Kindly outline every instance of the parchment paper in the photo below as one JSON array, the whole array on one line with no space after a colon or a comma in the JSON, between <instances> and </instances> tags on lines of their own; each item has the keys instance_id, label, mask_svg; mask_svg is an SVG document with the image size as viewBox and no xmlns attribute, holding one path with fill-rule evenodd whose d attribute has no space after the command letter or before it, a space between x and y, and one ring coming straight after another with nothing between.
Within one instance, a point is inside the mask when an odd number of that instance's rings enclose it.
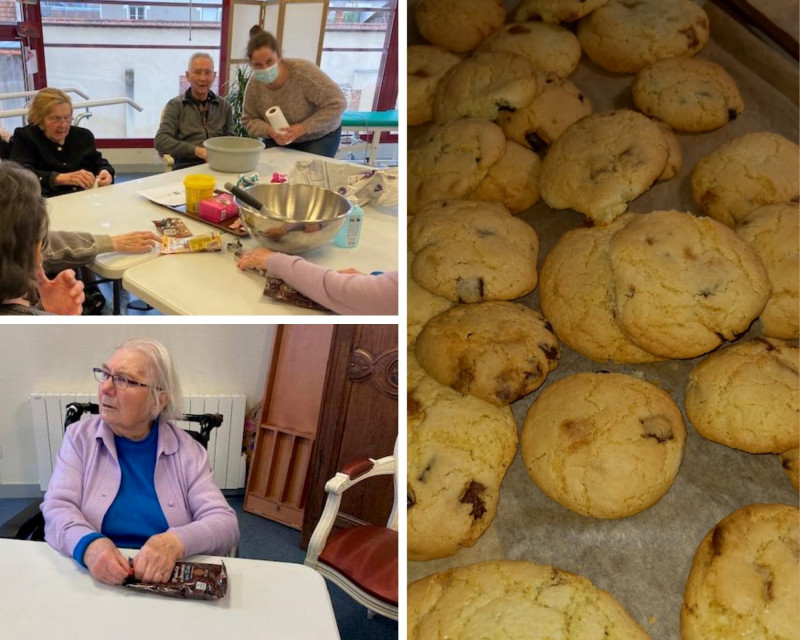
<instances>
[{"instance_id":1,"label":"parchment paper","mask_svg":"<svg viewBox=\"0 0 800 640\"><path fill-rule=\"evenodd\" d=\"M798 495L789 482L776 455L752 455L702 439L685 417L684 392L690 370L703 358L642 365L598 364L562 345L562 361L540 389L511 405L519 428L530 406L545 386L576 372L605 370L633 374L654 383L669 392L684 414L688 433L685 456L673 487L656 505L634 516L617 520L594 519L571 512L545 496L529 478L519 451L503 482L496 520L475 545L447 558L425 562L408 562L408 583L432 573L485 560L518 559L556 566L583 575L616 597L654 640L677 640L683 591L695 550L706 533L727 514L744 505L761 502L798 503ZM700 2L711 20L711 42L698 56L721 64L735 79L745 100L745 112L736 120L715 131L699 134L677 134L683 151L683 169L674 179L657 185L629 205L629 210L642 213L665 208L701 213L691 198L690 176L696 161L729 140L751 131L772 131L798 141L797 66L787 56L768 47L712 4ZM633 108L630 87L634 77L607 73L584 57L571 79L590 98L595 112L617 108ZM572 211L553 211L541 201L519 216L535 227L541 243L540 263L563 231L583 225L584 216ZM414 26L412 4L409 10L409 42L421 42ZM519 300L539 310L538 290ZM743 340L763 334L756 321ZM797 4L785 21L797 22Z\"/></svg>"}]
</instances>

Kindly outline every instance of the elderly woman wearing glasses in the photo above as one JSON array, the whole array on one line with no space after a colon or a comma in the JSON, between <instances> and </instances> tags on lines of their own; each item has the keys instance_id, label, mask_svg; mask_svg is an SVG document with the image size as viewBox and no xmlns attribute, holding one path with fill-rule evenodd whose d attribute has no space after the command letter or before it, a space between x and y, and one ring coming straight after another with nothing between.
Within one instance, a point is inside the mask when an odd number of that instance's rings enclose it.
<instances>
[{"instance_id":1,"label":"elderly woman wearing glasses","mask_svg":"<svg viewBox=\"0 0 800 640\"><path fill-rule=\"evenodd\" d=\"M214 482L204 447L170 421L181 417L179 406L180 393L176 370L165 346L152 339L135 339L124 342L101 367L93 369L98 385L99 415L73 424L67 430L42 506L45 522L45 539L49 544L88 569L93 578L108 584L121 584L129 575L129 563L118 548L138 548L132 564L134 578L147 582L167 582L178 558L195 554L225 555L239 539L237 517Z\"/></svg>"},{"instance_id":2,"label":"elderly woman wearing glasses","mask_svg":"<svg viewBox=\"0 0 800 640\"><path fill-rule=\"evenodd\" d=\"M94 136L88 129L72 126L73 112L71 99L67 94L57 88L44 88L37 93L28 107L28 125L15 130L12 140L10 158L34 172L38 176L43 196L48 197L111 184L114 178L114 169L96 148Z\"/></svg>"}]
</instances>

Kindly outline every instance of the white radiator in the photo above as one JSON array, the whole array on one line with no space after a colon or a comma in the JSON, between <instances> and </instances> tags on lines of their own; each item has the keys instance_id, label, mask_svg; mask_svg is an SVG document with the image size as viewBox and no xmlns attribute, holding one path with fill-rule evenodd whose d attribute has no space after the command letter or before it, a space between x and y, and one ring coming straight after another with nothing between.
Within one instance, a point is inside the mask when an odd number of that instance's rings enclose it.
<instances>
[{"instance_id":1,"label":"white radiator","mask_svg":"<svg viewBox=\"0 0 800 640\"><path fill-rule=\"evenodd\" d=\"M238 489L245 485L245 459L242 453L242 444L245 416L245 395L195 395L182 398L184 413L202 414L207 413L220 413L224 418L221 426L212 430L208 446L208 455L216 484L222 489ZM50 394L34 394L30 395L35 436L39 482L41 490L46 491L63 438L66 405L72 402L97 402L96 394L54 393ZM197 423L177 421L176 425L184 429L197 431L200 427Z\"/></svg>"}]
</instances>

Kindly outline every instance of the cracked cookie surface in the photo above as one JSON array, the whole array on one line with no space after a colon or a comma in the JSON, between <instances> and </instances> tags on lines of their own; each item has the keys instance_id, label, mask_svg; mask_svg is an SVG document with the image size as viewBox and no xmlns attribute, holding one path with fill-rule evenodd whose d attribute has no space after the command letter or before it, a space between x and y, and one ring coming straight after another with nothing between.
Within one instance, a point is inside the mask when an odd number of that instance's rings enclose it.
<instances>
[{"instance_id":1,"label":"cracked cookie surface","mask_svg":"<svg viewBox=\"0 0 800 640\"><path fill-rule=\"evenodd\" d=\"M583 50L594 63L609 71L617 73L635 73L648 64L661 59L688 56L692 56L705 47L709 37L709 24L708 17L701 7L691 0L609 0L606 4L581 20L578 26L578 36Z\"/></svg>"},{"instance_id":2,"label":"cracked cookie surface","mask_svg":"<svg viewBox=\"0 0 800 640\"><path fill-rule=\"evenodd\" d=\"M499 113L505 110L513 111L527 105L537 93L535 69L529 59L516 53L488 51L481 53L477 52L461 61L446 72L439 81L434 98L433 113L437 123L465 117L475 117L493 121L497 119Z\"/></svg>"},{"instance_id":3,"label":"cracked cookie surface","mask_svg":"<svg viewBox=\"0 0 800 640\"><path fill-rule=\"evenodd\" d=\"M456 306L429 320L416 340L416 355L419 362L432 378L462 393L473 395L497 406L507 405L540 387L550 372L557 368L560 355L558 340L541 314L524 305L510 302L486 302L477 304Z\"/></svg>"},{"instance_id":4,"label":"cracked cookie surface","mask_svg":"<svg viewBox=\"0 0 800 640\"><path fill-rule=\"evenodd\" d=\"M416 256L410 270L415 281L429 291L454 302L474 303L490 300L512 300L528 293L535 288L537 281L538 238L533 228L522 220L514 217L499 203L464 200L450 200L431 203L416 214L408 226L408 247Z\"/></svg>"},{"instance_id":5,"label":"cracked cookie surface","mask_svg":"<svg viewBox=\"0 0 800 640\"><path fill-rule=\"evenodd\" d=\"M718 523L705 537L697 548L684 591L680 628L682 640L729 640L733 638L747 638L763 640L795 640L800 626L800 585L798 581L798 507L779 504L752 504L734 511Z\"/></svg>"},{"instance_id":6,"label":"cracked cookie surface","mask_svg":"<svg viewBox=\"0 0 800 640\"><path fill-rule=\"evenodd\" d=\"M681 412L669 394L651 384L623 374L607 373L583 373L572 375L548 385L532 404L525 418L521 436L521 450L529 475L544 493L566 508L583 515L601 518L621 518L640 512L657 502L670 488L677 474L684 452L686 429Z\"/></svg>"},{"instance_id":7,"label":"cracked cookie surface","mask_svg":"<svg viewBox=\"0 0 800 640\"><path fill-rule=\"evenodd\" d=\"M539 185L541 170L541 160L533 151L510 140L506 144L505 152L502 158L492 166L487 174L474 190L468 194L468 199L501 203L512 213L522 212L537 202L540 196Z\"/></svg>"},{"instance_id":8,"label":"cracked cookie surface","mask_svg":"<svg viewBox=\"0 0 800 640\"><path fill-rule=\"evenodd\" d=\"M522 0L514 14L514 22L541 21L553 23L566 22L575 22L605 4L609 0Z\"/></svg>"},{"instance_id":9,"label":"cracked cookie surface","mask_svg":"<svg viewBox=\"0 0 800 640\"><path fill-rule=\"evenodd\" d=\"M408 212L412 215L425 205L433 201L466 197L486 176L492 166L503 158L506 147L506 139L500 127L491 122L476 118L466 118L433 125L424 137L408 150L407 187Z\"/></svg>"},{"instance_id":10,"label":"cracked cookie surface","mask_svg":"<svg viewBox=\"0 0 800 640\"><path fill-rule=\"evenodd\" d=\"M611 594L594 586L587 578L559 569L530 562L505 560L467 565L431 575L412 583L408 589L408 640L439 640L443 638L510 640L528 639L615 640L648 640L649 636Z\"/></svg>"},{"instance_id":11,"label":"cracked cookie surface","mask_svg":"<svg viewBox=\"0 0 800 640\"><path fill-rule=\"evenodd\" d=\"M640 214L628 213L621 215L611 225L579 228L568 231L561 236L545 258L539 274L539 292L542 311L560 340L576 351L597 362L637 363L654 362L663 359L642 349L632 342L619 327L614 316L616 308L609 254L610 241L614 234Z\"/></svg>"},{"instance_id":12,"label":"cracked cookie surface","mask_svg":"<svg viewBox=\"0 0 800 640\"><path fill-rule=\"evenodd\" d=\"M648 352L667 358L692 358L712 350L726 340L733 340L744 332L763 310L769 297L771 288L765 267L753 249L732 230L713 219L675 211L654 211L635 218L612 238L609 251L616 303L616 320L629 339Z\"/></svg>"},{"instance_id":13,"label":"cracked cookie surface","mask_svg":"<svg viewBox=\"0 0 800 640\"><path fill-rule=\"evenodd\" d=\"M429 45L412 45L407 47L407 112L408 126L416 126L433 120L433 104L436 88L441 77L451 68L460 62L459 57L443 49Z\"/></svg>"},{"instance_id":14,"label":"cracked cookie surface","mask_svg":"<svg viewBox=\"0 0 800 640\"><path fill-rule=\"evenodd\" d=\"M800 415L798 368L799 362L798 347L788 342L770 338L757 338L750 341L735 343L707 356L690 373L685 395L686 414L695 428L704 438L751 453L780 453L798 446L798 422Z\"/></svg>"},{"instance_id":15,"label":"cracked cookie surface","mask_svg":"<svg viewBox=\"0 0 800 640\"><path fill-rule=\"evenodd\" d=\"M724 144L704 157L696 164L691 177L692 196L706 214L727 225L733 227L751 211L763 205L797 200L800 190L800 149L797 144L778 134L770 132L756 132L743 135Z\"/></svg>"},{"instance_id":16,"label":"cracked cookie surface","mask_svg":"<svg viewBox=\"0 0 800 640\"><path fill-rule=\"evenodd\" d=\"M676 130L692 132L709 131L718 128L735 119L744 111L744 102L735 82L722 66L710 61L696 58L674 58L657 61L640 70L632 86L632 93L636 107L645 114L662 120Z\"/></svg>"},{"instance_id":17,"label":"cracked cookie surface","mask_svg":"<svg viewBox=\"0 0 800 640\"><path fill-rule=\"evenodd\" d=\"M617 110L590 115L573 124L553 143L543 161L540 187L543 200L552 208L563 209L569 208L584 214L598 224L608 224L627 209L628 203L649 189L665 170L669 153L667 142L657 124L642 114L631 110Z\"/></svg>"},{"instance_id":18,"label":"cracked cookie surface","mask_svg":"<svg viewBox=\"0 0 800 640\"><path fill-rule=\"evenodd\" d=\"M576 36L566 29L557 25L540 22L527 22L507 24L477 47L476 52L508 52L522 55L530 61L534 69L541 72L552 72L564 79L573 73L577 67L582 53L580 44Z\"/></svg>"},{"instance_id":19,"label":"cracked cookie surface","mask_svg":"<svg viewBox=\"0 0 800 640\"><path fill-rule=\"evenodd\" d=\"M772 205L766 205L753 211L740 221L735 231L752 246L765 265L772 287L772 293L763 312L759 318L766 336L788 340L797 339L800 334L800 302L798 274L800 270L800 211L798 203L781 203Z\"/></svg>"},{"instance_id":20,"label":"cracked cookie surface","mask_svg":"<svg viewBox=\"0 0 800 640\"><path fill-rule=\"evenodd\" d=\"M496 407L475 397L457 393L426 375L413 356L409 353L407 460L407 548L409 561L422 561L454 555L460 548L472 546L490 525L495 515L501 482L516 453L517 443L517 429L510 407Z\"/></svg>"},{"instance_id":21,"label":"cracked cookie surface","mask_svg":"<svg viewBox=\"0 0 800 640\"><path fill-rule=\"evenodd\" d=\"M502 0L418 0L413 14L420 33L427 41L454 53L465 53L470 51L504 24L507 15Z\"/></svg>"},{"instance_id":22,"label":"cracked cookie surface","mask_svg":"<svg viewBox=\"0 0 800 640\"><path fill-rule=\"evenodd\" d=\"M507 138L529 148L538 153L545 153L552 143L571 125L593 112L589 98L585 96L575 84L552 73L537 72L538 93L528 105L513 112L504 111L500 113L497 121Z\"/></svg>"}]
</instances>

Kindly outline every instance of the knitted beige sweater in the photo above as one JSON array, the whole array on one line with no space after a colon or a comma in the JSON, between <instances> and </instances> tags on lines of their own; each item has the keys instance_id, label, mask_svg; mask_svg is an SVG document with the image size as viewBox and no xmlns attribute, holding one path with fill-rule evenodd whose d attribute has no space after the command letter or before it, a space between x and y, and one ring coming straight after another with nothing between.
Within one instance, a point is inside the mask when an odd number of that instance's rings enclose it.
<instances>
[{"instance_id":1,"label":"knitted beige sweater","mask_svg":"<svg viewBox=\"0 0 800 640\"><path fill-rule=\"evenodd\" d=\"M280 89L273 89L251 76L246 88L243 107L242 122L248 133L254 137L267 137L268 123L264 113L273 106L279 106L289 124L303 123L308 133L296 139L296 143L315 140L335 130L340 126L342 114L346 106L346 100L340 87L314 64L305 60L297 59L285 59L281 61L288 68L289 77Z\"/></svg>"}]
</instances>

